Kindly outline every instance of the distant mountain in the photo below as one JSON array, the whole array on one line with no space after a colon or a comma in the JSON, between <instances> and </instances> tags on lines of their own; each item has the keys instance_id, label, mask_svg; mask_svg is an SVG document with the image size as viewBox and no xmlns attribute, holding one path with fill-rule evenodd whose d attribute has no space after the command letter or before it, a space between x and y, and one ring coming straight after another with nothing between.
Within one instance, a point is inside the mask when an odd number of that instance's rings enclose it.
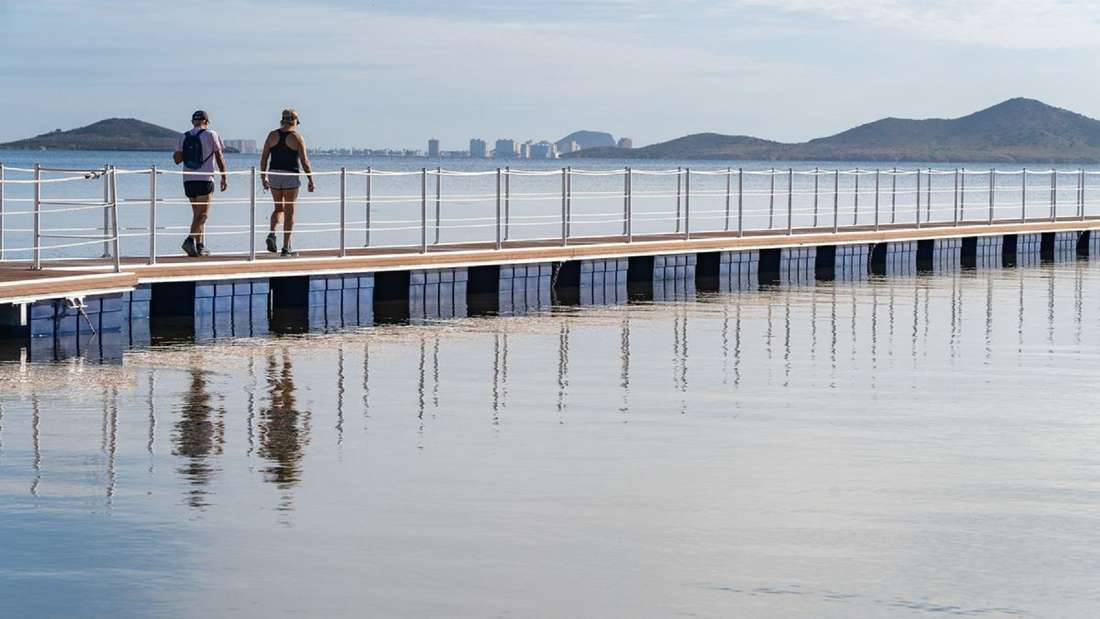
<instances>
[{"instance_id":1,"label":"distant mountain","mask_svg":"<svg viewBox=\"0 0 1100 619\"><path fill-rule=\"evenodd\" d=\"M33 150L127 150L174 151L179 132L135 119L111 118L83 127L66 131L58 130L26 139L0 144L0 149Z\"/></svg>"},{"instance_id":2,"label":"distant mountain","mask_svg":"<svg viewBox=\"0 0 1100 619\"><path fill-rule=\"evenodd\" d=\"M794 144L776 142L743 136L730 136L712 133L698 134L631 150L612 148L587 149L568 156L584 158L699 159L838 161L971 161L994 162L1100 162L1100 121L1030 99L1016 98L961 118L919 120L888 118L859 126L835 135Z\"/></svg>"},{"instance_id":3,"label":"distant mountain","mask_svg":"<svg viewBox=\"0 0 1100 619\"><path fill-rule=\"evenodd\" d=\"M782 143L746 136L732 136L713 133L701 133L686 136L666 142L637 149L621 149L615 146L586 149L573 154L572 156L585 158L590 157L657 159L692 159L725 158L727 153L733 151L744 153L756 153L758 157L784 146Z\"/></svg>"},{"instance_id":4,"label":"distant mountain","mask_svg":"<svg viewBox=\"0 0 1100 619\"><path fill-rule=\"evenodd\" d=\"M575 141L581 149L587 149L605 147L615 147L616 141L613 135L609 133L584 130L571 133L555 143L559 152L567 152L570 141Z\"/></svg>"}]
</instances>

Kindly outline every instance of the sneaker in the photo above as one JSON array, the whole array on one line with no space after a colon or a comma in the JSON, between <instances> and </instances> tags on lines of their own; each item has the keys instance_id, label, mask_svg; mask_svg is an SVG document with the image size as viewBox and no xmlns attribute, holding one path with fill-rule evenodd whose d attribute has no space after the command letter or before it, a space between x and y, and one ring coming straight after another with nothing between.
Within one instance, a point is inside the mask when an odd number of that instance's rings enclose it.
<instances>
[{"instance_id":1,"label":"sneaker","mask_svg":"<svg viewBox=\"0 0 1100 619\"><path fill-rule=\"evenodd\" d=\"M298 256L298 252L294 251L289 247L284 247L281 251L280 255L283 257L294 257Z\"/></svg>"},{"instance_id":2,"label":"sneaker","mask_svg":"<svg viewBox=\"0 0 1100 619\"><path fill-rule=\"evenodd\" d=\"M184 252L190 257L197 257L199 254L197 246L194 238L189 236L185 240L181 246Z\"/></svg>"},{"instance_id":3,"label":"sneaker","mask_svg":"<svg viewBox=\"0 0 1100 619\"><path fill-rule=\"evenodd\" d=\"M278 250L275 233L270 233L266 238L266 247L268 252L273 253L278 253Z\"/></svg>"},{"instance_id":4,"label":"sneaker","mask_svg":"<svg viewBox=\"0 0 1100 619\"><path fill-rule=\"evenodd\" d=\"M197 256L208 256L212 254L207 249L204 244L200 243L197 246Z\"/></svg>"}]
</instances>

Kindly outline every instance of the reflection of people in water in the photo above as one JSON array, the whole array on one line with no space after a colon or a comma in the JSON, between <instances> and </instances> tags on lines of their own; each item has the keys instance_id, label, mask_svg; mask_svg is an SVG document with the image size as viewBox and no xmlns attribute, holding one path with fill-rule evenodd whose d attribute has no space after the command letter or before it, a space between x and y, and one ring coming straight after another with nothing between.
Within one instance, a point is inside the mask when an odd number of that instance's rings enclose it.
<instances>
[{"instance_id":1,"label":"reflection of people in water","mask_svg":"<svg viewBox=\"0 0 1100 619\"><path fill-rule=\"evenodd\" d=\"M207 388L207 372L200 367L192 367L190 386L183 399L179 420L175 425L173 441L174 447L173 454L187 459L181 464L179 472L192 486L187 500L192 507L202 507L206 504L204 498L207 493L205 489L216 470L209 460L209 456L222 454L225 431L225 408L215 408L211 394Z\"/></svg>"},{"instance_id":2,"label":"reflection of people in water","mask_svg":"<svg viewBox=\"0 0 1100 619\"><path fill-rule=\"evenodd\" d=\"M268 354L267 381L270 397L269 405L261 411L259 434L259 454L272 463L264 470L267 480L284 489L292 487L300 480L300 463L309 440L311 414L307 411L298 411L289 349L283 348L280 361L273 352Z\"/></svg>"}]
</instances>

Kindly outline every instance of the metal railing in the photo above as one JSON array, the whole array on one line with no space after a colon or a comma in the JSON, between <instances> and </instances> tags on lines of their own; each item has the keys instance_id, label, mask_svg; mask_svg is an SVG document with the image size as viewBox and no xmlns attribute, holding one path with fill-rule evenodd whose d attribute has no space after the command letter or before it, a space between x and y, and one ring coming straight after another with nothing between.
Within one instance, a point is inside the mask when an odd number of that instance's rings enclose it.
<instances>
[{"instance_id":1,"label":"metal railing","mask_svg":"<svg viewBox=\"0 0 1100 619\"><path fill-rule=\"evenodd\" d=\"M386 171L370 169L314 172L329 195L299 194L297 212L327 215L322 221L298 221L294 237L320 237L324 240L308 249L326 249L344 258L360 247L425 252L474 243L496 249L536 242L564 246L577 242L634 242L651 238L688 240L699 234L780 235L904 226L913 228L1039 221L1100 216L1100 205L1088 203L1087 197L1100 194L1100 170L1076 170L858 169L766 170L677 168L662 170L624 168L605 170L558 169L524 170L509 167L475 171L429 169ZM125 170L110 166L94 169L0 167L0 263L29 261L31 269L41 269L47 261L93 258L82 249L102 245L102 256L120 271L124 257L155 264L160 256L158 241L162 236L187 236L188 201L176 192L166 192L158 180L181 172L156 168ZM248 192L214 197L217 209L204 233L214 237L248 236L230 255L257 260L257 236L269 233L259 223L258 174L283 175L251 169L227 172L233 185L245 178ZM30 228L9 227L7 222L29 216ZM67 226L47 227L63 215ZM89 216L100 210L102 221ZM386 235L396 242L377 242Z\"/></svg>"}]
</instances>

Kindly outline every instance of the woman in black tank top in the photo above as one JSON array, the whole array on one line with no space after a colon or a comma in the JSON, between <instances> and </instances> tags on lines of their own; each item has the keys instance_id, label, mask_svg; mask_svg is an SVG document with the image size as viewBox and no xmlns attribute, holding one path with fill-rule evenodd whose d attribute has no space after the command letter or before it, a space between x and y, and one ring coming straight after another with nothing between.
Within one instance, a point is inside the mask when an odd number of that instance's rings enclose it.
<instances>
[{"instance_id":1,"label":"woman in black tank top","mask_svg":"<svg viewBox=\"0 0 1100 619\"><path fill-rule=\"evenodd\" d=\"M275 145L270 148L270 166L271 170L295 172L299 172L299 152L295 149L290 148L286 143L287 136L293 132L281 130L277 130L278 136L278 140Z\"/></svg>"},{"instance_id":2,"label":"woman in black tank top","mask_svg":"<svg viewBox=\"0 0 1100 619\"><path fill-rule=\"evenodd\" d=\"M276 229L279 224L283 223L283 239L282 256L297 256L291 247L291 238L294 222L294 210L301 183L298 175L304 170L307 176L309 192L316 191L304 137L296 130L300 119L293 108L283 110L280 128L270 133L265 141L260 161L261 179L264 190L271 190L274 203L266 245L268 251L274 253L278 252Z\"/></svg>"}]
</instances>

